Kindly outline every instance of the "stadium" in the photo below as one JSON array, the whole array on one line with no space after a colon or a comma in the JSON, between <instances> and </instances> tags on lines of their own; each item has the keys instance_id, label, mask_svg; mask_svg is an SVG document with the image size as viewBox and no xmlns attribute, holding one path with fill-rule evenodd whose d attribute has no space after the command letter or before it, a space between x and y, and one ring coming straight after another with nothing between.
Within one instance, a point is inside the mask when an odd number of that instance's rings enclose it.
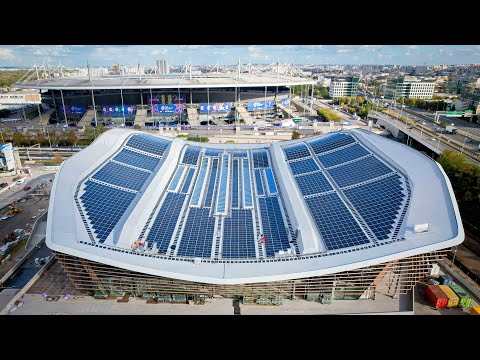
<instances>
[{"instance_id":1,"label":"stadium","mask_svg":"<svg viewBox=\"0 0 480 360\"><path fill-rule=\"evenodd\" d=\"M46 242L77 289L87 291L96 297L119 296L127 292L146 297L173 297L182 299L215 296L253 298L277 302L284 298L310 298L322 295L337 299L374 298L378 284L387 281L391 296L405 293L428 274L449 248L464 241L464 231L452 187L442 168L434 161L414 149L366 131L348 130L294 140L264 144L202 144L126 129L113 129L98 137L91 145L63 163L54 181L48 213Z\"/></svg>"},{"instance_id":2,"label":"stadium","mask_svg":"<svg viewBox=\"0 0 480 360\"><path fill-rule=\"evenodd\" d=\"M253 125L255 116L264 116L268 114L291 117L290 106L291 91L293 86L301 86L311 92L315 82L311 79L297 76L296 72L275 73L269 72L251 73L239 66L237 73L213 73L201 74L183 73L162 75L156 74L90 76L67 76L63 73L33 71L13 85L17 88L41 90L42 108L47 114L42 121L44 126L50 123L72 124L84 126L88 125L153 126L174 124L205 125L225 125L234 123L238 125Z\"/></svg>"}]
</instances>

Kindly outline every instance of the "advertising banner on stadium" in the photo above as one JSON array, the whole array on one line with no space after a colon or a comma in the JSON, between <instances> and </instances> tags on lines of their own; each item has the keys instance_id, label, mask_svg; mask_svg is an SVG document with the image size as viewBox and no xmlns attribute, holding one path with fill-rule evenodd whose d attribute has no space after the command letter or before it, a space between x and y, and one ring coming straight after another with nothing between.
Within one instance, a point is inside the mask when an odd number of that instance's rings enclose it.
<instances>
[{"instance_id":1,"label":"advertising banner on stadium","mask_svg":"<svg viewBox=\"0 0 480 360\"><path fill-rule=\"evenodd\" d=\"M209 104L205 103L201 103L200 106L200 113L206 113L211 112L209 113L222 112L230 112L231 110L231 103L229 102L227 103L211 103Z\"/></svg>"},{"instance_id":2,"label":"advertising banner on stadium","mask_svg":"<svg viewBox=\"0 0 480 360\"><path fill-rule=\"evenodd\" d=\"M256 102L248 102L248 106L247 110L249 111L264 110L273 109L273 105L274 105L273 101L260 101Z\"/></svg>"},{"instance_id":3,"label":"advertising banner on stadium","mask_svg":"<svg viewBox=\"0 0 480 360\"><path fill-rule=\"evenodd\" d=\"M183 112L183 104L156 104L152 105L151 110L153 114L177 114Z\"/></svg>"},{"instance_id":4,"label":"advertising banner on stadium","mask_svg":"<svg viewBox=\"0 0 480 360\"><path fill-rule=\"evenodd\" d=\"M147 96L147 102L149 105L154 104L184 104L186 101L186 94L180 94L180 97L178 93L176 94L156 94L152 96L154 97Z\"/></svg>"},{"instance_id":5,"label":"advertising banner on stadium","mask_svg":"<svg viewBox=\"0 0 480 360\"><path fill-rule=\"evenodd\" d=\"M102 114L114 115L123 115L123 114L127 115L131 115L135 113L135 110L134 105L124 105L123 107L123 111L121 105L102 105Z\"/></svg>"},{"instance_id":6,"label":"advertising banner on stadium","mask_svg":"<svg viewBox=\"0 0 480 360\"><path fill-rule=\"evenodd\" d=\"M282 104L285 108L286 107L290 106L290 98L284 98L286 99L282 99Z\"/></svg>"},{"instance_id":7,"label":"advertising banner on stadium","mask_svg":"<svg viewBox=\"0 0 480 360\"><path fill-rule=\"evenodd\" d=\"M65 113L67 114L84 114L86 111L85 106L66 105L65 106ZM63 115L64 111L63 106L61 105L59 106L58 107L58 112Z\"/></svg>"},{"instance_id":8,"label":"advertising banner on stadium","mask_svg":"<svg viewBox=\"0 0 480 360\"><path fill-rule=\"evenodd\" d=\"M7 170L14 170L15 168L15 162L13 154L13 150L12 143L5 143L7 144L0 145L0 157L2 157L6 160L3 161L7 164L6 165Z\"/></svg>"}]
</instances>

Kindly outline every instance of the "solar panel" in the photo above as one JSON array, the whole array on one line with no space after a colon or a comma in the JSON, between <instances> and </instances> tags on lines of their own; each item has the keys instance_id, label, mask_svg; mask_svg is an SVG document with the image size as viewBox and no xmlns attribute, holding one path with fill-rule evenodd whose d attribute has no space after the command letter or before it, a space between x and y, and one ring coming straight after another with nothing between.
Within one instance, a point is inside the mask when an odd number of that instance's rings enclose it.
<instances>
[{"instance_id":1,"label":"solar panel","mask_svg":"<svg viewBox=\"0 0 480 360\"><path fill-rule=\"evenodd\" d=\"M234 157L248 157L248 155L247 151L234 151L230 154Z\"/></svg>"},{"instance_id":2,"label":"solar panel","mask_svg":"<svg viewBox=\"0 0 480 360\"><path fill-rule=\"evenodd\" d=\"M275 182L275 181L272 170L271 168L265 168L264 170L267 181L269 192L269 194L276 194L277 192L277 188Z\"/></svg>"},{"instance_id":3,"label":"solar panel","mask_svg":"<svg viewBox=\"0 0 480 360\"><path fill-rule=\"evenodd\" d=\"M308 142L315 154L318 154L335 149L355 142L355 140L352 136L345 134L341 134L335 133L337 134L326 135L326 136L316 140Z\"/></svg>"},{"instance_id":4,"label":"solar panel","mask_svg":"<svg viewBox=\"0 0 480 360\"><path fill-rule=\"evenodd\" d=\"M183 193L188 193L188 191L192 182L192 179L195 172L195 168L190 168L186 177L183 183L183 184L182 188L180 192Z\"/></svg>"},{"instance_id":5,"label":"solar panel","mask_svg":"<svg viewBox=\"0 0 480 360\"><path fill-rule=\"evenodd\" d=\"M196 165L200 154L201 148L197 147L193 147L189 146L186 150L184 155L183 157L182 164L187 164Z\"/></svg>"},{"instance_id":6,"label":"solar panel","mask_svg":"<svg viewBox=\"0 0 480 360\"><path fill-rule=\"evenodd\" d=\"M209 179L208 186L205 199L204 206L207 207L211 207L212 202L213 198L215 184L218 170L218 166L219 160L220 159L214 158L212 163L212 167Z\"/></svg>"},{"instance_id":7,"label":"solar panel","mask_svg":"<svg viewBox=\"0 0 480 360\"><path fill-rule=\"evenodd\" d=\"M103 243L135 197L136 193L121 190L87 180L84 194L79 198L85 209L86 215L89 220L100 243Z\"/></svg>"},{"instance_id":8,"label":"solar panel","mask_svg":"<svg viewBox=\"0 0 480 360\"><path fill-rule=\"evenodd\" d=\"M166 253L175 229L176 224L179 218L181 210L187 195L167 192L164 200L157 214L146 239L147 241L147 249L152 249L154 244L156 244L157 250L161 253Z\"/></svg>"},{"instance_id":9,"label":"solar panel","mask_svg":"<svg viewBox=\"0 0 480 360\"><path fill-rule=\"evenodd\" d=\"M248 159L244 158L243 160L242 158L243 164L243 172L242 170L243 178L243 191L244 207L248 208L249 207L253 207L253 202L251 185L250 174L250 169Z\"/></svg>"},{"instance_id":10,"label":"solar panel","mask_svg":"<svg viewBox=\"0 0 480 360\"><path fill-rule=\"evenodd\" d=\"M216 213L224 214L226 211L226 199L227 189L229 174L229 155L225 153L222 157L222 163L221 168L220 179L218 189Z\"/></svg>"},{"instance_id":11,"label":"solar panel","mask_svg":"<svg viewBox=\"0 0 480 360\"><path fill-rule=\"evenodd\" d=\"M184 228L184 231L178 247L177 255L180 256L203 257L210 257L215 227L215 217L209 217L209 209L203 208L190 208L187 217Z\"/></svg>"},{"instance_id":12,"label":"solar panel","mask_svg":"<svg viewBox=\"0 0 480 360\"><path fill-rule=\"evenodd\" d=\"M233 165L232 172L232 188L231 192L232 194L232 203L231 207L234 208L238 208L239 206L239 171L238 166L239 160L235 159L232 162L232 167Z\"/></svg>"},{"instance_id":13,"label":"solar panel","mask_svg":"<svg viewBox=\"0 0 480 360\"><path fill-rule=\"evenodd\" d=\"M375 156L371 156L336 168L327 170L339 187L344 187L372 179L392 172L392 170L380 161Z\"/></svg>"},{"instance_id":14,"label":"solar panel","mask_svg":"<svg viewBox=\"0 0 480 360\"><path fill-rule=\"evenodd\" d=\"M261 174L261 170L256 169L255 172L255 181L256 183L257 195L264 195L263 179L262 178Z\"/></svg>"},{"instance_id":15,"label":"solar panel","mask_svg":"<svg viewBox=\"0 0 480 360\"><path fill-rule=\"evenodd\" d=\"M312 174L303 175L295 177L297 183L303 196L306 196L333 190L332 186L331 186L326 178L322 172L310 173Z\"/></svg>"},{"instance_id":16,"label":"solar panel","mask_svg":"<svg viewBox=\"0 0 480 360\"><path fill-rule=\"evenodd\" d=\"M304 143L300 143L292 146L284 147L283 146L283 150L287 159L288 160L292 160L311 156L311 155L307 147Z\"/></svg>"},{"instance_id":17,"label":"solar panel","mask_svg":"<svg viewBox=\"0 0 480 360\"><path fill-rule=\"evenodd\" d=\"M252 210L232 210L232 216L224 219L223 232L222 257L225 258L256 258L255 247L255 236L253 219L252 214Z\"/></svg>"},{"instance_id":18,"label":"solar panel","mask_svg":"<svg viewBox=\"0 0 480 360\"><path fill-rule=\"evenodd\" d=\"M290 248L286 225L283 220L279 202L277 197L268 197L264 198L258 198L261 218L263 233L265 240L265 252L267 257L274 256L276 252Z\"/></svg>"},{"instance_id":19,"label":"solar panel","mask_svg":"<svg viewBox=\"0 0 480 360\"><path fill-rule=\"evenodd\" d=\"M176 191L177 188L180 180L183 175L185 168L185 166L181 165L177 168L177 169L168 187L168 190L172 191Z\"/></svg>"},{"instance_id":20,"label":"solar panel","mask_svg":"<svg viewBox=\"0 0 480 360\"><path fill-rule=\"evenodd\" d=\"M253 162L253 166L254 168L258 168L269 167L267 151L262 149L263 150L252 150Z\"/></svg>"},{"instance_id":21,"label":"solar panel","mask_svg":"<svg viewBox=\"0 0 480 360\"><path fill-rule=\"evenodd\" d=\"M213 149L207 148L205 152L205 156L218 156L224 152L223 150L219 149Z\"/></svg>"},{"instance_id":22,"label":"solar panel","mask_svg":"<svg viewBox=\"0 0 480 360\"><path fill-rule=\"evenodd\" d=\"M135 134L127 141L126 146L127 146L156 155L162 156L164 152L170 144L172 142L155 137L151 135L143 134Z\"/></svg>"},{"instance_id":23,"label":"solar panel","mask_svg":"<svg viewBox=\"0 0 480 360\"><path fill-rule=\"evenodd\" d=\"M345 195L355 207L379 240L387 239L394 228L396 218L402 207L402 203L405 197L402 191L400 176L396 174L395 175L353 188L344 190Z\"/></svg>"},{"instance_id":24,"label":"solar panel","mask_svg":"<svg viewBox=\"0 0 480 360\"><path fill-rule=\"evenodd\" d=\"M293 175L296 175L310 172L319 170L320 169L316 163L312 158L309 158L309 159L292 162L288 163L292 171Z\"/></svg>"},{"instance_id":25,"label":"solar panel","mask_svg":"<svg viewBox=\"0 0 480 360\"><path fill-rule=\"evenodd\" d=\"M149 172L139 170L125 166L109 161L92 176L92 178L101 181L134 190L139 191L142 187L148 178L152 174Z\"/></svg>"},{"instance_id":26,"label":"solar panel","mask_svg":"<svg viewBox=\"0 0 480 360\"><path fill-rule=\"evenodd\" d=\"M310 212L327 249L332 250L350 247L365 244L369 242L368 238L362 230L336 192L324 195L305 199Z\"/></svg>"},{"instance_id":27,"label":"solar panel","mask_svg":"<svg viewBox=\"0 0 480 360\"><path fill-rule=\"evenodd\" d=\"M333 166L356 159L370 154L370 152L368 151L359 144L354 144L354 145L323 155L318 156L318 158L322 163L325 167L329 167Z\"/></svg>"},{"instance_id":28,"label":"solar panel","mask_svg":"<svg viewBox=\"0 0 480 360\"><path fill-rule=\"evenodd\" d=\"M199 174L195 183L195 185L190 202L190 206L198 206L200 201L200 196L202 193L203 186L206 176L208 167L208 163L209 159L203 156L202 160Z\"/></svg>"},{"instance_id":29,"label":"solar panel","mask_svg":"<svg viewBox=\"0 0 480 360\"><path fill-rule=\"evenodd\" d=\"M113 160L137 167L151 171L153 171L157 165L160 159L155 157L148 156L143 154L126 149L122 149L113 159Z\"/></svg>"}]
</instances>

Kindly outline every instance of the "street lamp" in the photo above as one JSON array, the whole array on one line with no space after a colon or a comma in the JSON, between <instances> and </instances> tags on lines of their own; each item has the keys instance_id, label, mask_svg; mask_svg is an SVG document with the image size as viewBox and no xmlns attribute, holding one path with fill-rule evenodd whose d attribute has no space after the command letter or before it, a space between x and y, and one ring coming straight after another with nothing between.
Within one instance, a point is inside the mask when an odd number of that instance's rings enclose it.
<instances>
[{"instance_id":1,"label":"street lamp","mask_svg":"<svg viewBox=\"0 0 480 360\"><path fill-rule=\"evenodd\" d=\"M466 140L468 139L466 138L464 138L464 141L462 146L461 153L463 153L464 148Z\"/></svg>"},{"instance_id":2,"label":"street lamp","mask_svg":"<svg viewBox=\"0 0 480 360\"><path fill-rule=\"evenodd\" d=\"M438 140L437 151L439 148L442 136L443 130L444 129L441 129L440 134L440 136Z\"/></svg>"},{"instance_id":3,"label":"street lamp","mask_svg":"<svg viewBox=\"0 0 480 360\"><path fill-rule=\"evenodd\" d=\"M421 125L421 130L420 139L422 139L423 127L423 125L426 125L426 122L423 122L419 125Z\"/></svg>"}]
</instances>

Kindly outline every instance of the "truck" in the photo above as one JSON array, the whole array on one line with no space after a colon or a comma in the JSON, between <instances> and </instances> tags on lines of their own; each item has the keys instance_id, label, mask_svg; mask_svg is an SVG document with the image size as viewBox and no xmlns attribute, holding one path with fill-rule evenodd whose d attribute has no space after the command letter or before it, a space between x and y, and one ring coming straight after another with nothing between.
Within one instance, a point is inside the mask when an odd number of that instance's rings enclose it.
<instances>
[{"instance_id":1,"label":"truck","mask_svg":"<svg viewBox=\"0 0 480 360\"><path fill-rule=\"evenodd\" d=\"M457 132L457 128L456 128L453 126L448 125L447 127L446 125L446 131L450 133L451 134L456 134Z\"/></svg>"}]
</instances>

